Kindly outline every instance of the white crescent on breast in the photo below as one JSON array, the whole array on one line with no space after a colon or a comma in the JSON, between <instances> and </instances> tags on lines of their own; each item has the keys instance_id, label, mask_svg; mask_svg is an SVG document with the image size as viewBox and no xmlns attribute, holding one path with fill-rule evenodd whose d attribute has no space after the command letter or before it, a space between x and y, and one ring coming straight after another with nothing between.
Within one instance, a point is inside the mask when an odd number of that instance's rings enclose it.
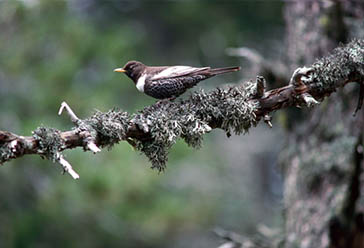
<instances>
[{"instance_id":1,"label":"white crescent on breast","mask_svg":"<svg viewBox=\"0 0 364 248\"><path fill-rule=\"evenodd\" d=\"M144 92L144 88L145 84L146 74L143 75L139 78L137 82L136 87L140 92Z\"/></svg>"}]
</instances>

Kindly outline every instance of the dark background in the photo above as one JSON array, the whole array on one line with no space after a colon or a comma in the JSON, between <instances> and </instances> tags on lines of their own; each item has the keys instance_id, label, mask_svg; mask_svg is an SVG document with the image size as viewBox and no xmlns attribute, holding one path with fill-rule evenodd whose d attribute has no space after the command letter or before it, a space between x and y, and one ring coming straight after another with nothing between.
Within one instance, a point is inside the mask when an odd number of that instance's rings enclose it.
<instances>
[{"instance_id":1,"label":"dark background","mask_svg":"<svg viewBox=\"0 0 364 248\"><path fill-rule=\"evenodd\" d=\"M161 174L149 168L149 162L126 143L120 143L110 151L104 150L99 154L84 153L81 149L67 151L65 155L82 177L76 182L67 175L62 176L59 166L35 156L27 156L5 164L0 170L0 247L217 247L221 241L211 231L216 227L252 235L259 226L280 227L282 223L282 185L277 164L277 155L283 143L279 126L271 130L261 124L247 135L228 138L219 130L206 135L203 148L195 151L179 141L171 150L167 171ZM245 46L255 49L264 56L279 55L283 40L284 26L282 13L283 3L279 1L117 1L107 0L53 1L27 0L17 1L3 0L0 4L0 129L31 136L31 131L42 125L68 130L73 127L67 115L58 116L57 111L62 101L66 101L80 118L89 117L96 109L103 111L116 107L133 113L156 101L138 92L132 82L125 76L113 72L114 68L122 66L129 60L139 60L150 65L234 66L243 65L242 72L221 76L202 83L198 86L207 90L226 83L236 83L255 77L244 70L249 62L227 56L225 48Z\"/></svg>"}]
</instances>

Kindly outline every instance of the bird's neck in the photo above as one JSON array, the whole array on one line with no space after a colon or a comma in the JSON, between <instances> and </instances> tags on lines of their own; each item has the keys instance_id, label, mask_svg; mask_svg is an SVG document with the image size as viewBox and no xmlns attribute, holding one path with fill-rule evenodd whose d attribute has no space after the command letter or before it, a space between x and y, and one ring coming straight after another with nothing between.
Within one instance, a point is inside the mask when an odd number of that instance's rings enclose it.
<instances>
[{"instance_id":1,"label":"bird's neck","mask_svg":"<svg viewBox=\"0 0 364 248\"><path fill-rule=\"evenodd\" d=\"M128 77L132 79L135 84L137 84L139 78L141 77L144 70L144 67L139 67L135 69L130 73L129 72Z\"/></svg>"}]
</instances>

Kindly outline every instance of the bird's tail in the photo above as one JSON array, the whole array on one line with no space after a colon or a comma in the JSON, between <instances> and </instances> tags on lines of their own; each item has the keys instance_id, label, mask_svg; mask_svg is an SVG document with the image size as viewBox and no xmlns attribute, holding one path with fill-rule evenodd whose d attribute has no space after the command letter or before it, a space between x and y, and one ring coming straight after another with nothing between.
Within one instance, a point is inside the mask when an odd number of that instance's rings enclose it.
<instances>
[{"instance_id":1,"label":"bird's tail","mask_svg":"<svg viewBox=\"0 0 364 248\"><path fill-rule=\"evenodd\" d=\"M209 71L212 75L216 75L226 73L239 71L242 68L240 67L227 67L223 68L218 68L212 69Z\"/></svg>"}]
</instances>

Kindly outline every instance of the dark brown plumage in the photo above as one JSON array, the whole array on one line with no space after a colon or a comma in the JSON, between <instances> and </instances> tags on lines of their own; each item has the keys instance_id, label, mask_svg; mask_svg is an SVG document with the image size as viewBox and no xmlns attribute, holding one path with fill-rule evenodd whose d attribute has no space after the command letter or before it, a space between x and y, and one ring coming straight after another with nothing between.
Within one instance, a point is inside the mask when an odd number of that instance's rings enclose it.
<instances>
[{"instance_id":1,"label":"dark brown plumage","mask_svg":"<svg viewBox=\"0 0 364 248\"><path fill-rule=\"evenodd\" d=\"M115 69L114 71L125 73L135 83L138 90L154 98L161 99L176 97L184 93L188 89L193 87L201 81L216 75L240 70L240 67L231 67L211 69L210 67L195 68L188 66L147 66L137 61L128 61L124 67Z\"/></svg>"}]
</instances>

